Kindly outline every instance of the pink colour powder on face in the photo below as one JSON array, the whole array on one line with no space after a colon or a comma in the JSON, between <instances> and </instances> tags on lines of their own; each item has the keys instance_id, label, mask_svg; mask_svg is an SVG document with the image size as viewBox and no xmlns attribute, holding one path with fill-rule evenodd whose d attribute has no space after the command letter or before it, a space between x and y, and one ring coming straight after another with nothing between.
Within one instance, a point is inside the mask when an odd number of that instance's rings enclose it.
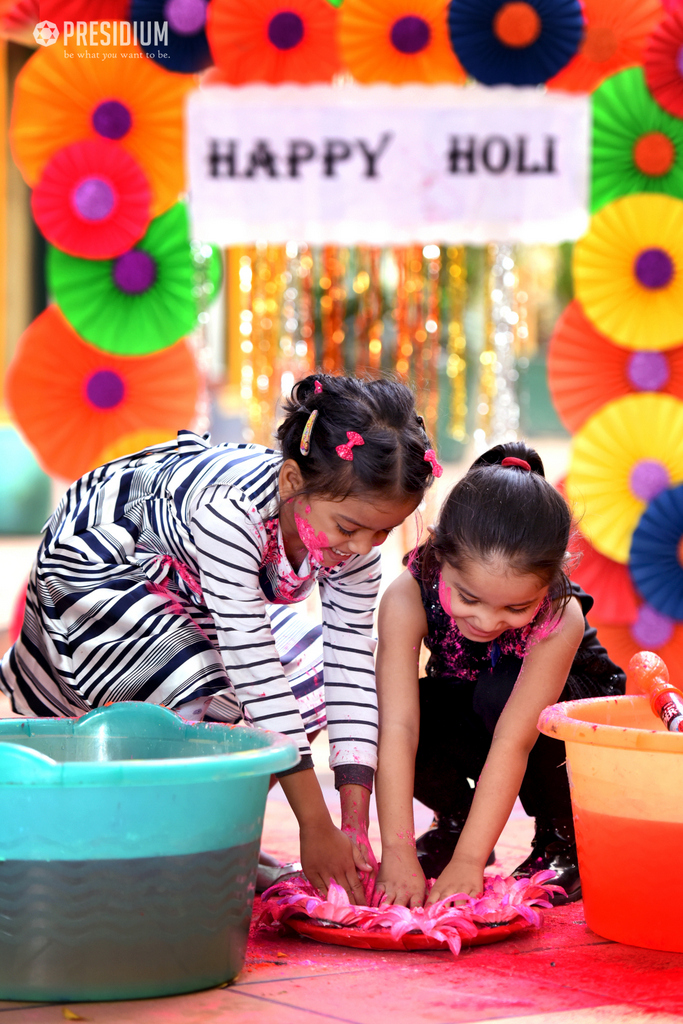
<instances>
[{"instance_id":1,"label":"pink colour powder on face","mask_svg":"<svg viewBox=\"0 0 683 1024\"><path fill-rule=\"evenodd\" d=\"M451 588L446 585L441 574L439 578L438 592L439 600L443 609L449 617L453 618L451 594Z\"/></svg>"},{"instance_id":2,"label":"pink colour powder on face","mask_svg":"<svg viewBox=\"0 0 683 1024\"><path fill-rule=\"evenodd\" d=\"M316 533L310 523L297 513L295 513L295 522L299 536L310 554L312 561L322 564L324 558L323 549L329 547L329 542L324 532Z\"/></svg>"}]
</instances>

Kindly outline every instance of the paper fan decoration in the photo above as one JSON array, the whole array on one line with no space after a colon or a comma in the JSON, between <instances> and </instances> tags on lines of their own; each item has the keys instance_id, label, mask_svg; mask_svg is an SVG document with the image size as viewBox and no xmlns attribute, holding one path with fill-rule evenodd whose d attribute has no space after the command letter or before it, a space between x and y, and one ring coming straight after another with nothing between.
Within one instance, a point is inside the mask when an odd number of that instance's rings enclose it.
<instances>
[{"instance_id":1,"label":"paper fan decoration","mask_svg":"<svg viewBox=\"0 0 683 1024\"><path fill-rule=\"evenodd\" d=\"M548 382L553 403L564 426L573 433L606 403L635 392L654 391L670 394L683 400L683 346L663 351L635 351L616 346L589 322L575 299L558 319L549 345L547 362Z\"/></svg>"},{"instance_id":2,"label":"paper fan decoration","mask_svg":"<svg viewBox=\"0 0 683 1024\"><path fill-rule=\"evenodd\" d=\"M213 62L205 30L208 0L132 0L131 21L151 28L137 35L141 46L151 59L155 60L166 70L183 73L197 72L210 66Z\"/></svg>"},{"instance_id":3,"label":"paper fan decoration","mask_svg":"<svg viewBox=\"0 0 683 1024\"><path fill-rule=\"evenodd\" d=\"M590 620L593 625L603 623L623 625L632 623L637 619L639 602L628 568L624 565L606 557L596 550L576 528L571 534L568 548L571 555L569 576L594 598L594 605L590 612ZM556 484L557 490L566 498L566 482L562 480Z\"/></svg>"},{"instance_id":4,"label":"paper fan decoration","mask_svg":"<svg viewBox=\"0 0 683 1024\"><path fill-rule=\"evenodd\" d=\"M632 626L598 625L598 640L606 648L611 659L625 671L632 656L642 650L651 650L658 654L667 665L671 682L679 688L683 687L683 627L667 617L661 615L648 605L643 605L640 611L638 620Z\"/></svg>"},{"instance_id":5,"label":"paper fan decoration","mask_svg":"<svg viewBox=\"0 0 683 1024\"><path fill-rule=\"evenodd\" d=\"M184 204L178 204L151 223L143 239L135 247L113 260L89 261L70 256L54 248L49 248L47 268L49 289L65 316L80 335L97 347L122 355L139 355L155 351L171 344L190 332L196 326L197 308L193 293L195 270L190 254L187 214Z\"/></svg>"},{"instance_id":6,"label":"paper fan decoration","mask_svg":"<svg viewBox=\"0 0 683 1024\"><path fill-rule=\"evenodd\" d=\"M365 0L345 0L340 12L339 39L343 61L355 79L361 83L384 82L395 84L412 81L429 83L442 82L464 83L466 76L451 48L443 0L376 0L371 5Z\"/></svg>"},{"instance_id":7,"label":"paper fan decoration","mask_svg":"<svg viewBox=\"0 0 683 1024\"><path fill-rule=\"evenodd\" d=\"M110 22L127 20L129 15L130 0L40 0L40 20L52 21L63 32L64 21L76 22L99 22L103 20Z\"/></svg>"},{"instance_id":8,"label":"paper fan decoration","mask_svg":"<svg viewBox=\"0 0 683 1024\"><path fill-rule=\"evenodd\" d=\"M642 68L630 68L606 80L595 92L592 99L593 127L591 185L591 209L594 213L607 203L628 194L647 191L663 193L683 198L683 122L667 113L654 101L645 84Z\"/></svg>"},{"instance_id":9,"label":"paper fan decoration","mask_svg":"<svg viewBox=\"0 0 683 1024\"><path fill-rule=\"evenodd\" d=\"M123 457L134 454L158 444L166 442L174 436L169 430L148 428L123 435L113 442L107 445L96 457L91 468L95 468Z\"/></svg>"},{"instance_id":10,"label":"paper fan decoration","mask_svg":"<svg viewBox=\"0 0 683 1024\"><path fill-rule=\"evenodd\" d=\"M135 159L148 179L153 194L152 214L157 215L173 204L184 187L183 146L183 105L186 94L195 84L191 78L166 72L145 57L134 57L142 51L131 46L106 46L107 59L78 59L85 49L70 43L65 48L61 45L41 49L31 57L17 77L10 130L10 139L15 160L30 187L36 185L47 163L57 151L74 142L100 138L117 142ZM64 53L74 53L74 58L66 58Z\"/></svg>"},{"instance_id":11,"label":"paper fan decoration","mask_svg":"<svg viewBox=\"0 0 683 1024\"><path fill-rule=\"evenodd\" d=\"M578 52L567 66L547 83L548 88L572 92L591 92L607 77L625 68L641 64L644 48L650 34L664 13L659 0L583 0L585 27L583 38Z\"/></svg>"},{"instance_id":12,"label":"paper fan decoration","mask_svg":"<svg viewBox=\"0 0 683 1024\"><path fill-rule=\"evenodd\" d=\"M325 0L212 0L208 10L207 33L212 55L224 81L233 84L252 82L328 82L341 69L337 41L337 11Z\"/></svg>"},{"instance_id":13,"label":"paper fan decoration","mask_svg":"<svg viewBox=\"0 0 683 1024\"><path fill-rule=\"evenodd\" d=\"M499 0L450 0L448 19L452 46L462 65L471 76L487 86L506 83L519 86L540 84L558 72L574 56L581 40L584 22L579 0L513 0L509 3Z\"/></svg>"},{"instance_id":14,"label":"paper fan decoration","mask_svg":"<svg viewBox=\"0 0 683 1024\"><path fill-rule=\"evenodd\" d=\"M610 403L590 418L573 438L569 472L566 481L567 494L576 511L580 529L596 549L615 561L627 563L632 534L647 504L662 491L683 480L683 402L669 395L648 394L626 396Z\"/></svg>"},{"instance_id":15,"label":"paper fan decoration","mask_svg":"<svg viewBox=\"0 0 683 1024\"><path fill-rule=\"evenodd\" d=\"M142 237L150 221L151 190L145 176L133 158L116 143L98 139L75 143L57 152L47 164L31 198L33 215L40 230L53 245L73 255L94 259L107 258L120 255Z\"/></svg>"},{"instance_id":16,"label":"paper fan decoration","mask_svg":"<svg viewBox=\"0 0 683 1024\"><path fill-rule=\"evenodd\" d=\"M617 343L629 348L664 349L677 345L683 338L683 201L659 194L636 194L618 200L605 207L592 218L589 231L576 244L574 252L574 274L575 292L586 314L598 329Z\"/></svg>"},{"instance_id":17,"label":"paper fan decoration","mask_svg":"<svg viewBox=\"0 0 683 1024\"><path fill-rule=\"evenodd\" d=\"M683 68L680 55L683 44L683 8L679 5L672 7L652 33L644 53L643 63L646 82L656 101L667 111L677 117L683 117Z\"/></svg>"},{"instance_id":18,"label":"paper fan decoration","mask_svg":"<svg viewBox=\"0 0 683 1024\"><path fill-rule=\"evenodd\" d=\"M651 500L633 534L629 562L630 571L636 586L647 602L659 612L676 620L683 620L683 567L681 560L683 553L683 486L663 491Z\"/></svg>"},{"instance_id":19,"label":"paper fan decoration","mask_svg":"<svg viewBox=\"0 0 683 1024\"><path fill-rule=\"evenodd\" d=\"M141 430L163 430L169 438L193 421L199 386L199 377L194 359L185 341L159 353L137 358L117 358L85 343L74 332L56 306L52 305L36 319L22 335L6 377L6 397L14 419L48 473L70 480L77 478L96 464L95 460L107 445L124 435Z\"/></svg>"}]
</instances>

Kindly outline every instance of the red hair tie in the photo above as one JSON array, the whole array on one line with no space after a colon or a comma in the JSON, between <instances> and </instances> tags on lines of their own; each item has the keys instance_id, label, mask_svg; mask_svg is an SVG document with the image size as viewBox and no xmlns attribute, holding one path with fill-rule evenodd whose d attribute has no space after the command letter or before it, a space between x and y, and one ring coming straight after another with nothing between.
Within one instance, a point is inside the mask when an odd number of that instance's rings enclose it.
<instances>
[{"instance_id":1,"label":"red hair tie","mask_svg":"<svg viewBox=\"0 0 683 1024\"><path fill-rule=\"evenodd\" d=\"M356 445L364 445L364 440L361 435L353 431L347 431L347 435L348 443L337 446L335 450L339 457L347 461L353 461L354 456L351 449Z\"/></svg>"},{"instance_id":2,"label":"red hair tie","mask_svg":"<svg viewBox=\"0 0 683 1024\"><path fill-rule=\"evenodd\" d=\"M526 471L531 472L531 466L527 461L514 457L505 457L500 464L503 467L518 467Z\"/></svg>"}]
</instances>

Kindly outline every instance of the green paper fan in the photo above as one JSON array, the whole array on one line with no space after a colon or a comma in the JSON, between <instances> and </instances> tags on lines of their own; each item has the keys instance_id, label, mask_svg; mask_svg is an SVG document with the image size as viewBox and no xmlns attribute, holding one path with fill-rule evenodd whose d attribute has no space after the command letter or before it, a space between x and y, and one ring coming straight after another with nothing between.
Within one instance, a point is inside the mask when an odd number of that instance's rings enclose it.
<instances>
[{"instance_id":1,"label":"green paper fan","mask_svg":"<svg viewBox=\"0 0 683 1024\"><path fill-rule=\"evenodd\" d=\"M641 67L632 67L609 78L592 95L593 128L592 149L591 212L595 213L605 205L625 195L642 192L659 192L683 199L683 121L667 113L654 100L648 91Z\"/></svg>"},{"instance_id":2,"label":"green paper fan","mask_svg":"<svg viewBox=\"0 0 683 1024\"><path fill-rule=\"evenodd\" d=\"M67 319L82 337L100 349L120 355L143 355L167 347L193 330L197 321L197 305L194 297L195 269L190 251L188 218L185 204L179 203L151 222L146 234L134 248L113 260L87 260L69 255L52 247L48 249L47 272L49 290Z\"/></svg>"}]
</instances>

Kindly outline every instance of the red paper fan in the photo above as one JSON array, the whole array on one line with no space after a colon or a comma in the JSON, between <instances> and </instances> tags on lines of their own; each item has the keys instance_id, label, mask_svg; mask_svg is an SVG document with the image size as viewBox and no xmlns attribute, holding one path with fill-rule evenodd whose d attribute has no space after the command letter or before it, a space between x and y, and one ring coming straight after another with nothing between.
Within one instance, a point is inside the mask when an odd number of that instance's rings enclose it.
<instances>
[{"instance_id":1,"label":"red paper fan","mask_svg":"<svg viewBox=\"0 0 683 1024\"><path fill-rule=\"evenodd\" d=\"M598 625L598 639L608 652L611 659L625 671L632 656L642 650L652 650L662 658L668 667L671 682L678 688L683 688L683 625L671 623L669 637L664 643L651 642L658 639L646 628L641 631L636 626Z\"/></svg>"},{"instance_id":2,"label":"red paper fan","mask_svg":"<svg viewBox=\"0 0 683 1024\"><path fill-rule=\"evenodd\" d=\"M659 0L584 0L583 5L586 26L583 41L576 56L556 75L547 82L548 88L574 92L589 92L596 88L605 78L624 68L639 65L642 60L642 53L650 34L662 15L662 7Z\"/></svg>"},{"instance_id":3,"label":"red paper fan","mask_svg":"<svg viewBox=\"0 0 683 1024\"><path fill-rule=\"evenodd\" d=\"M90 259L111 259L127 251L144 235L150 220L151 190L146 177L134 159L119 145L103 138L75 143L57 152L46 166L32 196L32 209L38 227L54 246L72 255Z\"/></svg>"},{"instance_id":4,"label":"red paper fan","mask_svg":"<svg viewBox=\"0 0 683 1024\"><path fill-rule=\"evenodd\" d=\"M40 20L38 0L0 0L0 30L4 34L11 37L21 37L21 42L26 38L26 44L32 44L31 38L34 28Z\"/></svg>"},{"instance_id":5,"label":"red paper fan","mask_svg":"<svg viewBox=\"0 0 683 1024\"><path fill-rule=\"evenodd\" d=\"M594 600L593 608L589 614L590 624L629 625L636 621L638 615L639 601L627 566L614 561L596 550L578 529L573 531L570 541L569 550L576 565L571 569L570 578L580 585ZM556 485L562 495L567 498L563 480Z\"/></svg>"},{"instance_id":6,"label":"red paper fan","mask_svg":"<svg viewBox=\"0 0 683 1024\"><path fill-rule=\"evenodd\" d=\"M109 21L122 21L127 19L130 6L130 0L40 0L40 20L53 21L62 32L64 21L76 22Z\"/></svg>"},{"instance_id":7,"label":"red paper fan","mask_svg":"<svg viewBox=\"0 0 683 1024\"><path fill-rule=\"evenodd\" d=\"M325 0L213 0L209 5L206 30L213 56L220 73L211 75L211 80L239 84L250 82L328 82L341 68L336 36L338 12Z\"/></svg>"},{"instance_id":8,"label":"red paper fan","mask_svg":"<svg viewBox=\"0 0 683 1024\"><path fill-rule=\"evenodd\" d=\"M679 5L671 9L652 33L645 51L643 60L646 83L656 101L666 110L677 117L683 117L683 68L681 62L681 50L683 46L683 8Z\"/></svg>"},{"instance_id":9,"label":"red paper fan","mask_svg":"<svg viewBox=\"0 0 683 1024\"><path fill-rule=\"evenodd\" d=\"M557 321L548 350L548 382L554 405L563 424L571 432L575 432L606 403L630 393L644 391L660 391L683 399L683 346L661 352L632 350L619 347L598 331L586 317L579 302L574 299Z\"/></svg>"},{"instance_id":10,"label":"red paper fan","mask_svg":"<svg viewBox=\"0 0 683 1024\"><path fill-rule=\"evenodd\" d=\"M56 306L52 305L33 322L22 336L6 376L6 398L14 419L48 473L69 480L75 479L97 464L96 460L105 447L124 435L143 430L160 429L170 438L180 429L188 427L194 419L200 381L195 361L185 341L150 355L118 358L83 342L70 326Z\"/></svg>"}]
</instances>

